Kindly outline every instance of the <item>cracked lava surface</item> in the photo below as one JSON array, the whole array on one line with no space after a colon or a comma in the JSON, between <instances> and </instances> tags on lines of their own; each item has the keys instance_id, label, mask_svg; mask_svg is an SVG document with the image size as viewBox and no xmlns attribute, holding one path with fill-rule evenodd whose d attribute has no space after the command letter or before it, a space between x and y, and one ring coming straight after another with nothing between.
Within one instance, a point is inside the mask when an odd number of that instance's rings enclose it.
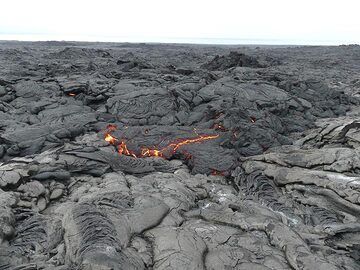
<instances>
[{"instance_id":1,"label":"cracked lava surface","mask_svg":"<svg viewBox=\"0 0 360 270\"><path fill-rule=\"evenodd\" d=\"M0 269L30 270L35 269L57 270L80 269L154 269L205 270L250 269L272 270L283 269L325 269L360 270L360 151L359 46L319 47L254 47L147 44L49 42L0 42Z\"/></svg>"}]
</instances>

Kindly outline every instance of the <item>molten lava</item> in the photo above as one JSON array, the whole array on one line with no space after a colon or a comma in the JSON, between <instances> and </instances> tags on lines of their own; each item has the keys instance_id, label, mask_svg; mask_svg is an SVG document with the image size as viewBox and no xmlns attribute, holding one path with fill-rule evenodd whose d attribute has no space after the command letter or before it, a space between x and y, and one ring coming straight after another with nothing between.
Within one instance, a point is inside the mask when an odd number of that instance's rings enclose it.
<instances>
[{"instance_id":1,"label":"molten lava","mask_svg":"<svg viewBox=\"0 0 360 270\"><path fill-rule=\"evenodd\" d=\"M168 156L176 153L179 149L181 147L185 145L202 142L205 141L215 139L219 137L219 135L199 135L194 138L183 139L179 139L176 141L169 144L161 149L144 147L142 148L140 153L138 154L128 149L127 145L125 140L120 140L116 138L113 135L109 134L118 128L114 125L108 125L105 134L104 140L108 142L116 147L119 154L122 155L132 156L136 158L145 157L163 157ZM191 157L190 153L185 153L187 157Z\"/></svg>"},{"instance_id":2,"label":"molten lava","mask_svg":"<svg viewBox=\"0 0 360 270\"><path fill-rule=\"evenodd\" d=\"M142 148L141 152L141 156L144 157L152 157L150 156L159 157L163 157L163 153L159 150L146 148Z\"/></svg>"},{"instance_id":3,"label":"molten lava","mask_svg":"<svg viewBox=\"0 0 360 270\"><path fill-rule=\"evenodd\" d=\"M122 142L118 145L118 152L121 156L123 154L125 155L132 156L136 158L137 156L133 153L129 151L125 142L124 141L120 141Z\"/></svg>"},{"instance_id":4,"label":"molten lava","mask_svg":"<svg viewBox=\"0 0 360 270\"><path fill-rule=\"evenodd\" d=\"M109 142L111 144L115 144L117 140L117 139L113 137L113 136L108 133L106 134L104 140L105 138L105 141Z\"/></svg>"},{"instance_id":5,"label":"molten lava","mask_svg":"<svg viewBox=\"0 0 360 270\"><path fill-rule=\"evenodd\" d=\"M199 137L191 139L185 139L177 143L172 143L167 147L173 147L173 152L175 153L178 148L184 145L208 140L215 139L219 137L219 135L200 135Z\"/></svg>"}]
</instances>

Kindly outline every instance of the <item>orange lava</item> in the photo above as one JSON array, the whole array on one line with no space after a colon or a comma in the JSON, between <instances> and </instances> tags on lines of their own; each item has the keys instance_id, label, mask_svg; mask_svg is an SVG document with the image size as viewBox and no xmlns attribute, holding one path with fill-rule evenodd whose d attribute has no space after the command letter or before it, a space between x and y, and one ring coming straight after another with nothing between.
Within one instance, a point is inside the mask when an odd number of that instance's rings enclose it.
<instances>
[{"instance_id":1,"label":"orange lava","mask_svg":"<svg viewBox=\"0 0 360 270\"><path fill-rule=\"evenodd\" d=\"M173 145L173 152L175 153L178 148L184 145L195 143L208 140L215 139L219 137L219 135L200 135L199 137L192 139L185 139L177 143L173 143L168 146L172 147Z\"/></svg>"},{"instance_id":2,"label":"orange lava","mask_svg":"<svg viewBox=\"0 0 360 270\"><path fill-rule=\"evenodd\" d=\"M104 140L105 138L105 141L109 142L111 144L115 144L117 140L117 139L113 137L113 136L108 133L106 134Z\"/></svg>"},{"instance_id":3,"label":"orange lava","mask_svg":"<svg viewBox=\"0 0 360 270\"><path fill-rule=\"evenodd\" d=\"M144 157L152 157L150 156L159 157L163 157L163 153L159 150L146 148L142 148L141 152L141 156Z\"/></svg>"},{"instance_id":4,"label":"orange lava","mask_svg":"<svg viewBox=\"0 0 360 270\"><path fill-rule=\"evenodd\" d=\"M167 145L166 147L160 149L154 148L156 147L151 148L143 147L139 155L128 149L125 140L120 140L109 134L118 128L114 125L108 125L106 130L104 139L112 145L116 146L118 153L122 155L132 156L136 158L147 157L160 157L165 158L166 154L175 154L177 150L181 147L189 144L198 143L209 140L215 139L219 137L219 135L198 135L197 137L189 139L180 139ZM191 157L190 153L185 153L187 157Z\"/></svg>"},{"instance_id":5,"label":"orange lava","mask_svg":"<svg viewBox=\"0 0 360 270\"><path fill-rule=\"evenodd\" d=\"M76 96L76 94L74 93L70 93L67 95L72 96Z\"/></svg>"},{"instance_id":6,"label":"orange lava","mask_svg":"<svg viewBox=\"0 0 360 270\"><path fill-rule=\"evenodd\" d=\"M125 155L132 156L136 158L137 156L133 153L129 151L125 142L124 141L120 141L122 142L118 145L118 152L121 156L123 154Z\"/></svg>"}]
</instances>

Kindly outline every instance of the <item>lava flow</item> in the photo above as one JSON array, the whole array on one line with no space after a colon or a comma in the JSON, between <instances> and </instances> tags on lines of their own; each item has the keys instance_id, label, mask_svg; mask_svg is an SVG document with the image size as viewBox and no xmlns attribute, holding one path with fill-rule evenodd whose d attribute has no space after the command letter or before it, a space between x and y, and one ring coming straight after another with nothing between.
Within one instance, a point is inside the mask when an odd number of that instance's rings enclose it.
<instances>
[{"instance_id":1,"label":"lava flow","mask_svg":"<svg viewBox=\"0 0 360 270\"><path fill-rule=\"evenodd\" d=\"M140 153L138 154L128 149L125 140L120 140L110 134L112 132L116 130L116 125L108 125L105 135L104 139L112 145L116 147L119 154L122 155L132 156L136 158L151 157L161 157L163 158L168 155L175 154L177 150L181 147L185 145L196 143L209 140L215 139L219 137L219 135L200 135L194 138L183 139L179 139L175 142L173 142L164 147L160 149L144 147L142 148Z\"/></svg>"}]
</instances>

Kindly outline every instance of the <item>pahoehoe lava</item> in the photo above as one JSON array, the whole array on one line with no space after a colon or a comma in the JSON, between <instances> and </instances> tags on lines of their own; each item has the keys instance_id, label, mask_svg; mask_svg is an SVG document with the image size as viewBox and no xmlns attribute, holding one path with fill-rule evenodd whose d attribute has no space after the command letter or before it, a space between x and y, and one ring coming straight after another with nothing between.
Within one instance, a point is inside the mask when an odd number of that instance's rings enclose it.
<instances>
[{"instance_id":1,"label":"pahoehoe lava","mask_svg":"<svg viewBox=\"0 0 360 270\"><path fill-rule=\"evenodd\" d=\"M0 42L0 269L32 270L109 269L204 269L208 270L247 269L360 270L360 95L360 46L353 45L332 47L238 46L48 42Z\"/></svg>"}]
</instances>

